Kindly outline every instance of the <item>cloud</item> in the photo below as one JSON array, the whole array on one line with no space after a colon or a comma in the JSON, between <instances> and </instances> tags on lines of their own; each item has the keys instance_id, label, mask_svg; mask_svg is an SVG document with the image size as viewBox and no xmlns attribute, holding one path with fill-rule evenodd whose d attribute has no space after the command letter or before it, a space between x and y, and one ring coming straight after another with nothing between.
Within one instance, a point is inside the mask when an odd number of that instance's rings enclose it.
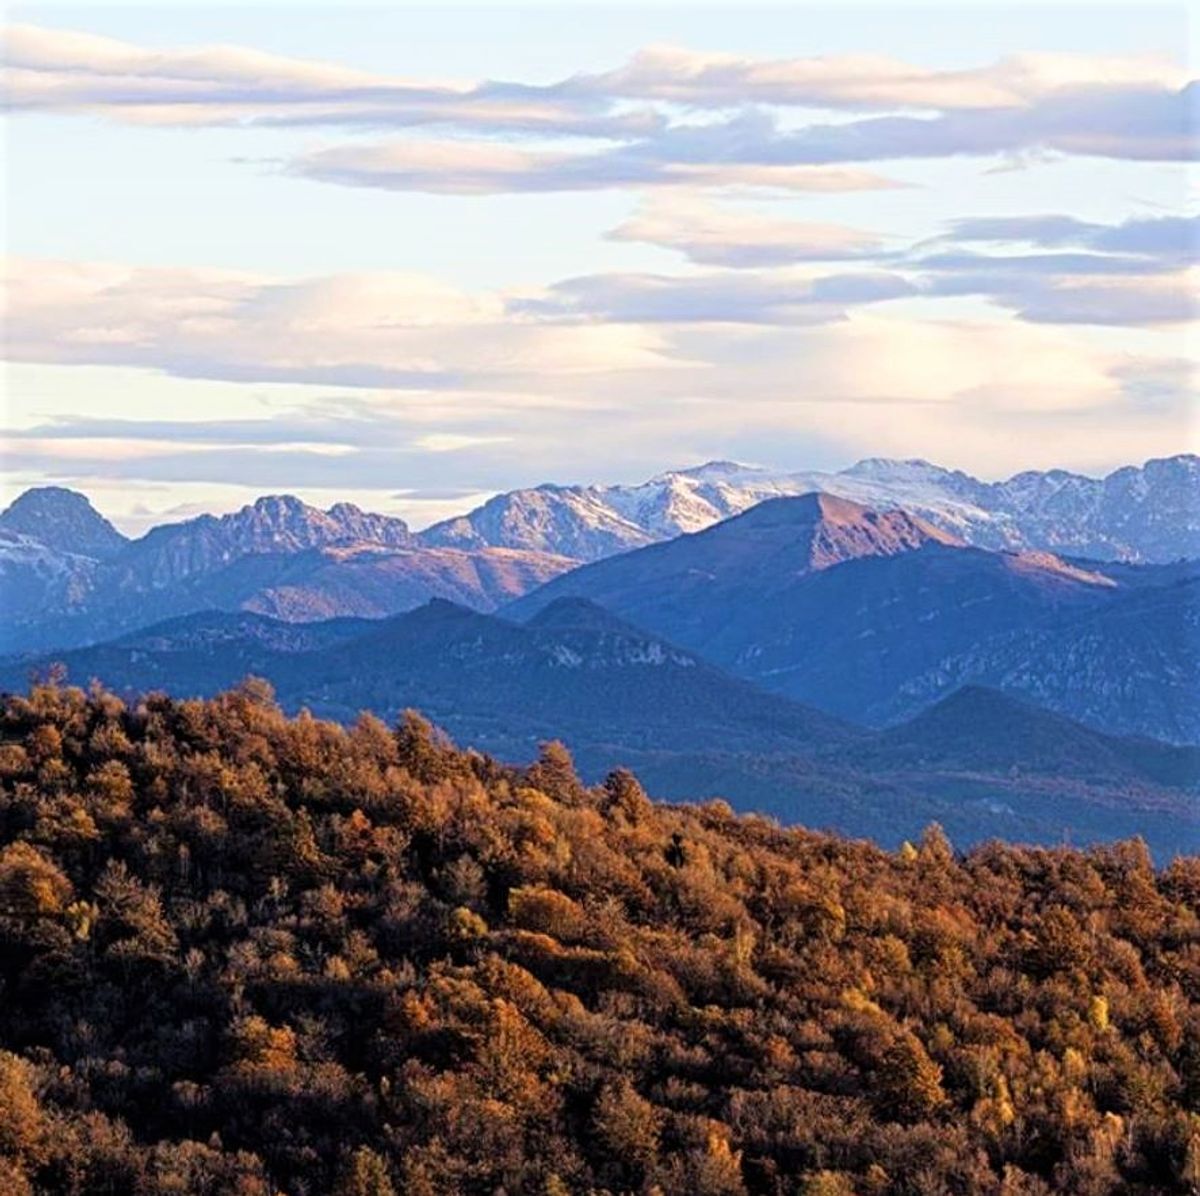
<instances>
[{"instance_id":1,"label":"cloud","mask_svg":"<svg viewBox=\"0 0 1200 1196\"><path fill-rule=\"evenodd\" d=\"M227 272L14 259L7 269L6 355L13 361L139 367L183 377L447 393L477 386L525 385L531 378L681 367L655 325L693 322L822 323L843 318L849 307L913 295L915 286L899 275L875 270L811 277L784 272L711 272L682 276L613 273L577 277L543 288L471 294L426 278L398 273L355 274L288 280Z\"/></svg>"},{"instance_id":2,"label":"cloud","mask_svg":"<svg viewBox=\"0 0 1200 1196\"><path fill-rule=\"evenodd\" d=\"M781 266L810 261L851 260L876 256L884 250L882 240L874 234L842 225L805 222L772 217L759 210L747 211L714 204L703 197L683 195L655 199L642 205L632 216L607 234L611 240L651 243L681 252L690 260L701 265L746 268Z\"/></svg>"},{"instance_id":3,"label":"cloud","mask_svg":"<svg viewBox=\"0 0 1200 1196\"><path fill-rule=\"evenodd\" d=\"M199 383L163 377L156 386L161 414L148 420L127 414L117 373L111 388L88 389L92 416L70 415L32 427L8 438L9 470L85 485L199 487L369 493L391 508L398 485L417 497L456 488L472 493L540 482L648 476L664 466L731 452L780 465L845 460L871 452L925 456L990 474L1037 464L1115 462L1185 448L1195 388L1186 364L1177 357L1131 356L1066 328L1005 321L910 319L870 308L827 325L720 324L660 326L664 352L689 367L531 377L520 390L446 391L434 404L417 392L317 393L266 420L207 420L193 398Z\"/></svg>"},{"instance_id":4,"label":"cloud","mask_svg":"<svg viewBox=\"0 0 1200 1196\"><path fill-rule=\"evenodd\" d=\"M761 228L727 208L649 205L616 233L653 237L725 266L682 274L617 272L581 275L546 286L472 293L420 276L384 271L287 280L231 271L34 260L12 261L7 282L6 354L11 361L149 369L181 378L399 391L448 396L474 390L565 393L572 376L694 371L697 357L670 328L689 325L774 325L801 328L835 324L867 306L896 301L981 297L1027 322L1157 328L1196 317L1196 276L1181 268L1171 253L1195 226L1183 219L1132 220L1105 227L1059 216L959 222L951 228L940 252L882 248L869 235L841 227L768 219ZM760 252L769 260L848 255L831 268L805 263L751 269ZM1007 249L1007 235L1037 247L1033 252L981 253L959 245L985 241ZM322 434L301 438L307 443L330 444Z\"/></svg>"},{"instance_id":5,"label":"cloud","mask_svg":"<svg viewBox=\"0 0 1200 1196\"><path fill-rule=\"evenodd\" d=\"M75 114L132 124L322 128L322 141L275 165L284 173L342 185L457 195L637 189L642 204L608 235L681 253L681 271L585 273L550 284L475 292L395 271L284 279L247 272L46 261L14 262L7 287L6 353L61 384L22 393L23 416L8 439L14 470L121 486L311 488L465 494L541 481L656 472L664 462L740 453L783 464L875 453L934 456L988 473L1035 464L1084 464L1081 453L1111 462L1175 450L1189 434L1194 375L1182 322L1195 316L1197 217L1155 215L1107 225L1056 214L961 219L936 240L909 247L871 231L792 218L700 194L705 189L832 193L901 187L899 162L967 155L1009 162L1082 154L1146 162L1191 157L1195 89L1183 69L1161 59L1030 54L957 70L930 69L884 57L843 56L770 60L654 48L614 70L533 86L518 81L410 79L228 46L164 49L24 25L8 36L8 104L18 112ZM261 418L219 419L262 391L280 401ZM147 375L139 403L120 384ZM1138 329L1121 342L1103 329Z\"/></svg>"},{"instance_id":6,"label":"cloud","mask_svg":"<svg viewBox=\"0 0 1200 1196\"><path fill-rule=\"evenodd\" d=\"M513 438L506 436L467 435L456 433L430 433L419 437L411 443L413 448L436 454L455 452L477 448L485 445L510 443Z\"/></svg>"},{"instance_id":7,"label":"cloud","mask_svg":"<svg viewBox=\"0 0 1200 1196\"><path fill-rule=\"evenodd\" d=\"M746 103L852 109L910 108L968 110L1021 108L1064 93L1102 89L1126 91L1179 89L1189 81L1185 69L1158 56L1102 56L1056 53L1015 54L988 66L955 70L932 70L881 55L848 55L766 60L662 46L641 51L625 66L609 73L580 76L560 89L577 93L669 101L693 106L724 107Z\"/></svg>"},{"instance_id":8,"label":"cloud","mask_svg":"<svg viewBox=\"0 0 1200 1196\"><path fill-rule=\"evenodd\" d=\"M652 132L662 119L648 108L615 110L608 102L587 97L556 96L542 89L431 80L398 79L329 63L288 58L237 46L212 46L181 49L147 49L128 42L80 32L16 25L5 30L3 60L7 68L6 101L13 110L97 114L128 123L172 125L333 125L366 127L456 125L507 132L610 137Z\"/></svg>"},{"instance_id":9,"label":"cloud","mask_svg":"<svg viewBox=\"0 0 1200 1196\"><path fill-rule=\"evenodd\" d=\"M756 273L740 283L727 275L694 276L686 281L655 276L600 276L560 284L534 306L544 312L590 311L611 318L725 318L772 322L824 322L842 317L846 306L917 295L930 298L981 296L1031 322L1136 326L1154 326L1191 320L1197 315L1196 280L1185 268L1199 257L1200 218L1189 216L1136 217L1111 226L1057 214L958 220L941 236L911 247L886 247L877 235L839 225L814 225L714 203L686 194L652 199L608 235L615 240L641 240L682 251L691 261ZM775 270L820 260L853 262L859 269L819 279ZM992 253L965 247L986 244Z\"/></svg>"},{"instance_id":10,"label":"cloud","mask_svg":"<svg viewBox=\"0 0 1200 1196\"><path fill-rule=\"evenodd\" d=\"M509 128L567 128L584 118L582 129L600 136L647 126L652 108L628 109L628 100L720 110L752 104L854 110L924 109L945 112L1019 109L1081 93L1132 94L1178 91L1189 81L1185 69L1163 57L1041 53L1010 56L990 65L954 70L934 70L880 55L846 55L770 60L697 52L678 47L650 47L614 71L574 75L546 86L507 81L410 80L354 69L339 64L290 58L231 45L154 49L88 33L20 24L5 31L4 61L11 71L10 102L24 109L100 111L119 119L185 123L280 122L346 124L467 123ZM592 115L607 123L594 128L585 122Z\"/></svg>"},{"instance_id":11,"label":"cloud","mask_svg":"<svg viewBox=\"0 0 1200 1196\"><path fill-rule=\"evenodd\" d=\"M103 367L117 380L137 371L154 371L154 402L123 405L123 384L93 385L67 409L10 420L6 465L12 474L80 483L380 491L459 488L474 493L556 478L604 477L620 459L630 471L655 473L663 462L738 452L786 464L785 445L808 462L817 442L830 453L921 453L985 471L1030 464L1031 442L1049 464L1080 461L1080 442L1103 461L1174 451L1188 439L1196 393L1182 321L1195 316L1196 277L1175 267L1171 251L1191 226L1164 217L1103 225L1050 216L956 223L938 246L881 250L863 239L862 258L764 268L706 268L683 274L614 273L577 276L550 286L474 293L418 276L385 271L283 280L244 272L37 260L12 262L5 289L7 356L40 368ZM677 210L647 207L657 236L740 262L747 230L723 208L689 240ZM215 387L250 380L277 388L290 405L259 418L206 419ZM763 240L783 252L799 226L811 252L861 243L852 231L770 221ZM1077 324L1154 328L1160 352L1128 353L1072 328ZM929 303L977 295L1019 318L929 319ZM240 411L245 392L229 385L227 409Z\"/></svg>"},{"instance_id":12,"label":"cloud","mask_svg":"<svg viewBox=\"0 0 1200 1196\"><path fill-rule=\"evenodd\" d=\"M1191 272L1156 278L1079 277L1027 277L1016 280L1011 277L969 276L953 293L985 293L995 302L1016 312L1023 320L1039 323L1108 325L1125 327L1150 326L1194 321L1200 313L1199 273Z\"/></svg>"},{"instance_id":13,"label":"cloud","mask_svg":"<svg viewBox=\"0 0 1200 1196\"><path fill-rule=\"evenodd\" d=\"M388 143L331 147L302 154L283 165L287 173L330 183L395 191L469 195L533 192L565 192L622 188L679 187L736 187L823 192L889 189L903 185L866 170L837 167L713 160L675 161L656 157L653 143L647 142L596 152L573 153L528 149L478 140L430 141L407 140Z\"/></svg>"},{"instance_id":14,"label":"cloud","mask_svg":"<svg viewBox=\"0 0 1200 1196\"><path fill-rule=\"evenodd\" d=\"M512 318L500 294L467 294L430 279L395 273L341 275L291 281L206 270L182 270L18 259L10 263L6 287L10 308L6 325L6 353L11 361L138 366L185 377L439 391L469 387L473 378L504 379L662 366L659 338L649 329L613 324L548 325Z\"/></svg>"},{"instance_id":15,"label":"cloud","mask_svg":"<svg viewBox=\"0 0 1200 1196\"><path fill-rule=\"evenodd\" d=\"M1107 225L1082 221L1065 215L1050 214L995 218L967 218L955 221L942 240L961 242L1024 242L1045 247L1075 245L1106 253L1133 254L1154 258L1162 258L1175 265L1200 258L1200 216L1166 216L1130 218L1116 225Z\"/></svg>"},{"instance_id":16,"label":"cloud","mask_svg":"<svg viewBox=\"0 0 1200 1196\"><path fill-rule=\"evenodd\" d=\"M1139 327L1188 322L1200 314L1195 267L1198 223L1194 217L1133 218L1115 225L1084 222L1060 214L996 218L974 218L955 222L941 241L953 243L989 243L1007 247L1016 242L1038 247L1038 252L981 253L959 249L913 256L911 263L925 294L946 297L980 295L1032 322Z\"/></svg>"},{"instance_id":17,"label":"cloud","mask_svg":"<svg viewBox=\"0 0 1200 1196\"><path fill-rule=\"evenodd\" d=\"M986 66L938 71L876 55L759 60L665 48L646 50L615 71L571 76L546 86L495 80L457 81L400 79L334 64L285 58L235 46L153 49L88 34L18 25L7 34L8 104L17 111L97 114L125 122L194 125L321 125L351 129L392 127L410 131L402 142L332 145L285 164L291 174L347 185L459 194L688 185L833 190L886 185L879 177L849 166L887 160L1058 153L1153 161L1187 159L1194 154L1195 86L1182 68L1163 58L1041 54L1017 55ZM568 137L593 140L594 150L566 152L544 143ZM533 137L537 148L518 148L496 138ZM438 132L432 140L413 135L427 126Z\"/></svg>"},{"instance_id":18,"label":"cloud","mask_svg":"<svg viewBox=\"0 0 1200 1196\"><path fill-rule=\"evenodd\" d=\"M726 126L669 127L646 143L665 159L677 154L693 159L720 151L745 164L820 165L906 159L925 159L965 155L986 156L1048 150L1062 153L1137 160L1188 160L1196 154L1193 132L1197 94L1195 83L1176 91L1112 91L1099 88L1050 96L1026 107L949 111L934 115L886 115L833 123L814 122L794 130L778 128L764 121L743 121ZM740 135L728 137L727 128Z\"/></svg>"},{"instance_id":19,"label":"cloud","mask_svg":"<svg viewBox=\"0 0 1200 1196\"><path fill-rule=\"evenodd\" d=\"M1189 160L1195 153L1193 129L1197 90L1192 85L1178 92L1109 92L1100 90L1049 97L1026 108L952 111L932 116L890 115L833 123L812 122L799 128L785 127L770 113L749 109L726 119L666 124L651 134L594 151L570 152L520 148L483 141L402 141L336 146L299 155L284 165L291 174L344 185L455 194L588 190L670 186L745 187L797 190L859 190L901 185L864 168L871 163L952 157L1010 155L1046 151L1144 161Z\"/></svg>"},{"instance_id":20,"label":"cloud","mask_svg":"<svg viewBox=\"0 0 1200 1196\"><path fill-rule=\"evenodd\" d=\"M867 315L880 303L935 294L939 280L873 269L825 273L717 270L681 275L618 273L587 275L524 291L468 293L414 275L379 273L287 280L226 272L19 260L11 264L6 288L8 356L16 362L136 368L180 378L288 383L407 395L430 413L419 435L500 436L510 428L448 425L448 413L464 400L475 414L503 408L516 422L533 423L530 411L571 410L580 400L593 409L601 393L614 411L626 405L613 386L668 396L704 394L708 378L738 378L738 393L754 393L755 370L786 358L789 367L768 388L802 391L794 358L820 356L839 397L906 394L910 401L933 401L960 373L993 370L1016 386L1029 386L1042 366L1057 378L1064 363L1037 352L1019 366L1012 352L1016 345L1072 345L1050 330L1023 332L1005 321L982 324ZM979 271L947 272L956 293L986 293L1043 324L1056 316L1045 305L1166 305L1173 301L1176 275L1089 277L1073 284L1069 275L1012 272L983 277ZM301 423L262 418L230 420L220 443L367 447L384 435L376 408L358 406L349 425L343 394L333 404L310 408ZM108 412L74 424L74 439L120 439L128 431ZM198 444L196 425L170 421L145 424L157 438ZM887 357L872 356L863 329L887 335ZM922 341L922 371L906 379L902 363L911 359ZM1081 315L1059 311L1058 318L1074 323ZM1091 319L1108 323L1109 313L1093 313Z\"/></svg>"},{"instance_id":21,"label":"cloud","mask_svg":"<svg viewBox=\"0 0 1200 1196\"><path fill-rule=\"evenodd\" d=\"M681 277L649 274L599 274L564 280L537 298L513 301L513 312L553 320L600 320L638 324L714 322L721 323L816 324L842 319L848 306L911 296L917 292L913 284L900 276L877 273L829 276L810 280L777 272L757 274L722 272Z\"/></svg>"},{"instance_id":22,"label":"cloud","mask_svg":"<svg viewBox=\"0 0 1200 1196\"><path fill-rule=\"evenodd\" d=\"M1073 252L1018 254L983 254L972 252L947 252L916 257L912 263L916 268L936 273L953 275L986 271L1007 276L1069 276L1092 275L1110 276L1159 274L1179 269L1179 263L1131 254L1106 254Z\"/></svg>"},{"instance_id":23,"label":"cloud","mask_svg":"<svg viewBox=\"0 0 1200 1196\"><path fill-rule=\"evenodd\" d=\"M408 141L332 147L298 156L284 165L288 173L342 185L453 194L568 191L667 186L746 187L803 191L865 190L902 185L854 165L889 160L995 155L1040 150L1146 160L1186 159L1195 149L1190 125L1193 93L1148 98L1124 95L1117 104L1108 96L1048 103L1028 110L954 113L936 117L889 116L836 124L811 124L799 130L781 129L769 115L747 113L725 121L667 127L650 136L598 151L575 153L525 149L477 141Z\"/></svg>"}]
</instances>

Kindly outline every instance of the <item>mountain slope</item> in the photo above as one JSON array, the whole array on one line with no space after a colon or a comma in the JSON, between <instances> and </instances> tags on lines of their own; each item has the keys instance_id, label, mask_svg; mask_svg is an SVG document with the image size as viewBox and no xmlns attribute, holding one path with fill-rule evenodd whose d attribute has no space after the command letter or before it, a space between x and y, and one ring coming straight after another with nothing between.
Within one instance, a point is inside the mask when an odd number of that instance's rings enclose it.
<instances>
[{"instance_id":1,"label":"mountain slope","mask_svg":"<svg viewBox=\"0 0 1200 1196\"><path fill-rule=\"evenodd\" d=\"M1127 590L1115 600L1086 612L1071 611L1042 624L986 639L957 654L949 653L928 670L904 683L882 713L889 717L902 716L922 707L934 695L965 684L983 685L1022 695L1044 707L1118 733L1150 736L1171 742L1200 744L1200 579L1194 576L1171 584Z\"/></svg>"},{"instance_id":2,"label":"mountain slope","mask_svg":"<svg viewBox=\"0 0 1200 1196\"><path fill-rule=\"evenodd\" d=\"M53 548L30 536L0 527L0 604L9 627L28 619L37 619L53 609L67 610L82 605L91 589L100 564L95 558L78 555Z\"/></svg>"},{"instance_id":3,"label":"mountain slope","mask_svg":"<svg viewBox=\"0 0 1200 1196\"><path fill-rule=\"evenodd\" d=\"M254 689L202 704L156 700L149 717L104 695L46 691L0 702L0 990L0 1082L5 1196L75 1192L96 1196L392 1196L664 1192L676 1196L1185 1195L1195 1188L1197 860L1165 858L1157 870L1140 842L1046 851L995 842L961 854L934 828L900 852L733 814L725 805L654 803L627 774L586 789L559 753L509 767L445 745L419 725L342 727L282 716Z\"/></svg>"},{"instance_id":4,"label":"mountain slope","mask_svg":"<svg viewBox=\"0 0 1200 1196\"><path fill-rule=\"evenodd\" d=\"M1114 783L1131 782L1193 787L1200 783L1200 748L1177 748L1149 739L1106 734L1014 696L972 684L959 689L905 723L890 727L855 745L854 756L859 765L897 771L914 767L951 769L1014 776L1017 772L1039 774L1059 779L1073 777Z\"/></svg>"},{"instance_id":5,"label":"mountain slope","mask_svg":"<svg viewBox=\"0 0 1200 1196\"><path fill-rule=\"evenodd\" d=\"M696 647L707 640L735 606L746 603L758 604L797 578L861 556L889 556L928 544L954 544L952 537L900 511L880 514L824 494L765 501L745 513L704 530L579 568L512 605L510 614L525 618L559 596L586 597L641 626L651 628Z\"/></svg>"},{"instance_id":6,"label":"mountain slope","mask_svg":"<svg viewBox=\"0 0 1200 1196\"><path fill-rule=\"evenodd\" d=\"M0 686L19 691L31 676L46 675L54 664L63 664L71 681L84 686L97 677L125 693L142 693L159 690L187 696L208 695L233 686L249 675L268 676L278 671L279 662L291 653L321 651L362 634L372 625L369 620L339 619L315 623L289 623L246 611L206 611L174 618L107 642L56 653L52 656L0 659Z\"/></svg>"},{"instance_id":7,"label":"mountain slope","mask_svg":"<svg viewBox=\"0 0 1200 1196\"><path fill-rule=\"evenodd\" d=\"M450 731L458 741L511 760L551 737L565 740L587 778L597 779L616 766L633 767L665 797L729 799L738 807L896 844L937 820L965 844L997 836L1047 843L1142 834L1163 854L1200 847L1196 750L1104 735L998 694L968 690L900 727L869 733L729 676L669 643L636 629L589 603L566 599L553 603L526 627L437 600L392 620L293 624L243 612L194 615L106 644L59 655L76 684L98 677L128 696L156 688L180 697L213 694L252 674L270 679L284 705L351 722L366 708L392 720L414 706ZM51 661L0 661L0 686L19 690Z\"/></svg>"},{"instance_id":8,"label":"mountain slope","mask_svg":"<svg viewBox=\"0 0 1200 1196\"><path fill-rule=\"evenodd\" d=\"M730 677L693 655L587 604L571 601L550 605L533 625L524 626L435 599L418 609L386 620L347 620L295 625L255 614L210 612L174 620L111 642L35 660L9 660L0 667L0 683L21 689L30 673L59 660L78 684L97 676L120 690L135 693L160 686L180 695L208 695L252 672L269 679L289 707L307 706L348 719L367 707L389 718L414 705L478 746L505 754L527 750L542 739L565 733L584 749L623 745L679 752L723 742L727 749L804 752L854 737L856 728Z\"/></svg>"},{"instance_id":9,"label":"mountain slope","mask_svg":"<svg viewBox=\"0 0 1200 1196\"><path fill-rule=\"evenodd\" d=\"M287 495L264 497L234 513L218 517L207 514L181 523L158 526L130 546L120 559L124 576L147 588L166 588L196 574L210 573L247 555L285 555L333 546L366 543L393 548L412 547L415 539L402 519L364 513L352 504L341 503L324 512Z\"/></svg>"},{"instance_id":10,"label":"mountain slope","mask_svg":"<svg viewBox=\"0 0 1200 1196\"><path fill-rule=\"evenodd\" d=\"M173 615L209 608L249 608L293 619L397 613L438 595L489 611L581 561L593 561L707 528L764 501L818 490L882 512L905 509L928 537L934 529L977 547L1038 549L1161 561L1200 551L1200 468L1195 457L1178 456L1092 480L1062 471L1025 473L1001 483L988 483L920 461L867 460L838 474L777 474L724 461L663 475L639 486L538 488L499 496L478 510L414 535L403 521L340 503L323 511L288 496L265 497L237 512L158 527L129 543L78 494L52 487L29 491L0 516L0 600L7 618L0 630L0 650L30 650L91 642ZM835 536L834 557L846 548Z\"/></svg>"},{"instance_id":11,"label":"mountain slope","mask_svg":"<svg viewBox=\"0 0 1200 1196\"><path fill-rule=\"evenodd\" d=\"M882 722L899 689L943 660L1001 632L1030 627L1060 610L1083 611L1107 602L1120 587L1104 575L1045 554L992 553L962 545L946 533L901 512L878 513L825 494L769 501L705 531L580 568L517 601L507 610L514 618L529 617L549 601L566 595L585 597L760 684L853 721Z\"/></svg>"},{"instance_id":12,"label":"mountain slope","mask_svg":"<svg viewBox=\"0 0 1200 1196\"><path fill-rule=\"evenodd\" d=\"M581 560L597 559L653 542L657 537L620 513L596 491L582 487L562 487L547 485L530 490L498 496L466 515L446 520L420 533L421 542L436 547L475 548L494 546L555 553Z\"/></svg>"},{"instance_id":13,"label":"mountain slope","mask_svg":"<svg viewBox=\"0 0 1200 1196\"><path fill-rule=\"evenodd\" d=\"M287 663L281 693L343 716L362 706L394 714L406 706L417 706L453 732L485 748L510 755L548 736L563 734L582 751L606 745L653 747L668 751L695 750L720 737L726 744L755 750L805 751L818 744L844 741L854 730L834 719L762 691L717 670L692 654L593 608L573 603L550 606L535 625L522 626L437 600L315 660L301 657Z\"/></svg>"}]
</instances>

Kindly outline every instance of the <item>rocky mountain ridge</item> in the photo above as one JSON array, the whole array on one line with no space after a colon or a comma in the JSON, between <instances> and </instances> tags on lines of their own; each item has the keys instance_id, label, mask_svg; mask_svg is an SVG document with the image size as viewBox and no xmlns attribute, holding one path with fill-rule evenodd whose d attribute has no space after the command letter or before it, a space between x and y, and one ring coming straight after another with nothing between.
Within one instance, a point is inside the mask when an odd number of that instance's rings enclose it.
<instances>
[{"instance_id":1,"label":"rocky mountain ridge","mask_svg":"<svg viewBox=\"0 0 1200 1196\"><path fill-rule=\"evenodd\" d=\"M820 491L882 510L901 508L976 546L992 549L1039 549L1105 559L1159 562L1200 555L1200 458L1185 454L1120 469L1099 480L1062 470L1027 471L1001 482L987 482L919 460L866 459L841 472L780 472L722 461L663 474L637 486L546 486L499 495L475 511L420 532L425 543L466 546L499 545L555 551L589 561L710 526L768 498Z\"/></svg>"},{"instance_id":2,"label":"rocky mountain ridge","mask_svg":"<svg viewBox=\"0 0 1200 1196\"><path fill-rule=\"evenodd\" d=\"M248 609L290 620L388 616L440 596L487 612L583 562L602 560L704 530L771 500L816 493L873 510L875 540L889 522L908 536L1019 552L1006 568L1064 574L1063 554L1150 562L1200 554L1198 458L1179 455L1092 479L1063 471L1027 472L995 484L921 461L865 460L840 473L775 473L725 460L666 474L636 486L545 486L495 497L473 512L415 533L401 518L366 512L347 502L322 510L290 495L267 496L227 516L207 515L155 528L137 540L127 540L79 494L55 486L29 490L0 515L0 599L7 615L0 650L17 651L94 642L166 617L206 609ZM834 564L855 554L850 539L867 533L842 528L831 513L812 552ZM1084 559L1076 567L1094 574L1095 566Z\"/></svg>"},{"instance_id":3,"label":"rocky mountain ridge","mask_svg":"<svg viewBox=\"0 0 1200 1196\"><path fill-rule=\"evenodd\" d=\"M294 621L322 620L340 616L383 617L418 606L435 595L493 610L573 565L572 559L518 549L485 547L470 551L424 546L401 519L366 512L344 502L323 511L292 496L268 496L224 516L203 515L180 523L162 525L99 556L88 555L102 521L83 495L59 490L34 502L23 495L0 518L0 597L9 619L0 636L0 650L16 651L87 644L169 617L204 610L251 610Z\"/></svg>"}]
</instances>

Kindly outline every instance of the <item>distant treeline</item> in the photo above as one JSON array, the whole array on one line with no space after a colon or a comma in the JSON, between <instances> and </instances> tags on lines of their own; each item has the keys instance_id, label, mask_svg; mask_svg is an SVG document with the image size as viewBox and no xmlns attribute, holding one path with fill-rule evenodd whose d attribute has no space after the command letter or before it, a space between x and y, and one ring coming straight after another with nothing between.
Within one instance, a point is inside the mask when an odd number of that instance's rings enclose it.
<instances>
[{"instance_id":1,"label":"distant treeline","mask_svg":"<svg viewBox=\"0 0 1200 1196\"><path fill-rule=\"evenodd\" d=\"M626 771L586 789L557 743L524 769L458 750L415 714L392 727L366 715L352 728L280 713L267 686L252 682L208 702L150 697L131 709L109 693L45 685L0 702L0 1192L259 1196L626 1193L748 1194L1193 1193L1200 1190L1200 858L1180 858L1158 872L1138 840L1088 852L989 845L959 857L937 827L898 852L734 815L722 802L695 807L655 805Z\"/></svg>"}]
</instances>

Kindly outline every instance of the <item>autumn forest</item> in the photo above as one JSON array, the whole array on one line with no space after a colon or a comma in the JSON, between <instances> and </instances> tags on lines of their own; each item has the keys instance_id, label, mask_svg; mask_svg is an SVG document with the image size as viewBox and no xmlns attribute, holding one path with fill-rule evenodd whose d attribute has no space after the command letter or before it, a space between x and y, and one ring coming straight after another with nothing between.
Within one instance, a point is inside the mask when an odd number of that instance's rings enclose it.
<instances>
[{"instance_id":1,"label":"autumn forest","mask_svg":"<svg viewBox=\"0 0 1200 1196\"><path fill-rule=\"evenodd\" d=\"M937 827L896 852L735 814L725 804L656 805L627 771L585 788L562 745L551 743L525 768L459 749L411 712L394 727L366 715L351 727L281 714L267 685L251 681L208 702L150 696L129 708L109 692L46 684L4 701L0 716L0 1188L6 1193L417 1196L427 1193L694 1193L698 1196L1193 1193L1200 1184L1200 859L1181 857L1157 870L1138 840L1085 851L985 845L961 856Z\"/></svg>"}]
</instances>

